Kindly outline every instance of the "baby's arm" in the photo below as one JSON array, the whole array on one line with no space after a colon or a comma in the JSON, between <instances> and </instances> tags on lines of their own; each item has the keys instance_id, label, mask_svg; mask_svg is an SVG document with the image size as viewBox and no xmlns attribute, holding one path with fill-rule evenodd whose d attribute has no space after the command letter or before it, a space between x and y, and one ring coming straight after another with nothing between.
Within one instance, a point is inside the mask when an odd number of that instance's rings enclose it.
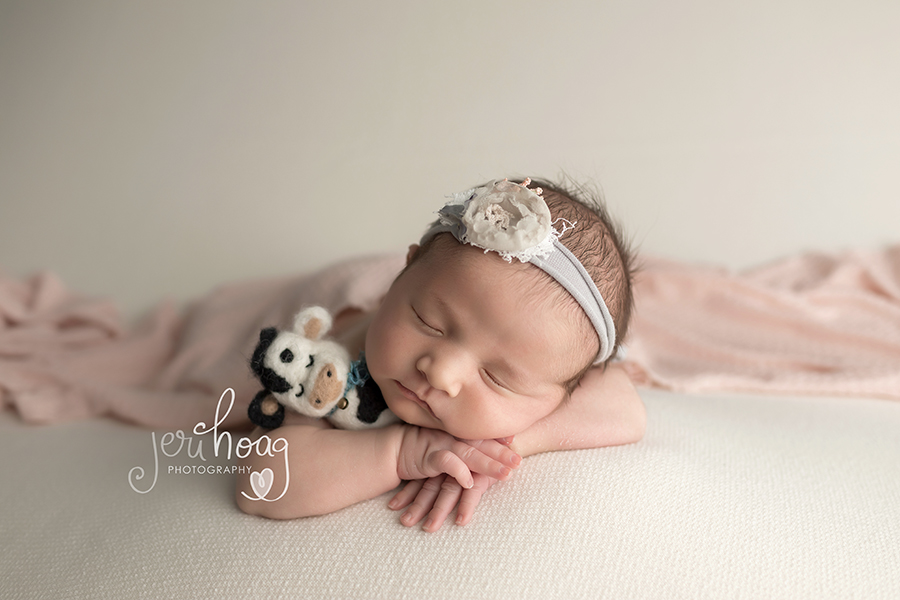
<instances>
[{"instance_id":1,"label":"baby's arm","mask_svg":"<svg viewBox=\"0 0 900 600\"><path fill-rule=\"evenodd\" d=\"M282 453L251 452L245 459L239 459L239 465L257 474L269 467L275 476L266 498L275 498L284 493L277 501L259 500L252 488L249 474L242 473L238 477L236 496L239 507L245 512L278 519L284 519L328 513L391 490L405 479L423 479L446 473L467 488L474 484L472 473L481 473L494 478L504 479L521 459L510 450L494 442L472 446L442 432L401 424L379 429L349 431L327 428L322 422L310 419L269 431L257 429L250 438L256 441L266 434L271 440L285 439L289 476L286 491L285 461Z\"/></svg>"},{"instance_id":2,"label":"baby's arm","mask_svg":"<svg viewBox=\"0 0 900 600\"><path fill-rule=\"evenodd\" d=\"M523 457L547 451L604 447L638 442L643 436L646 425L646 411L638 394L624 370L616 365L602 369L593 369L587 373L569 399L554 412L514 438L510 447ZM453 509L457 509L456 524L463 525L469 522L481 497L496 480L476 473L474 487L464 490L452 479L441 475L422 481L409 482L390 502L389 507L394 510L407 509L400 522L411 527L427 517L423 529L433 531L439 529Z\"/></svg>"},{"instance_id":3,"label":"baby's arm","mask_svg":"<svg viewBox=\"0 0 900 600\"><path fill-rule=\"evenodd\" d=\"M515 437L511 447L524 457L548 451L596 448L634 443L642 439L646 428L646 411L642 401L626 372L620 366L612 365L605 369L595 368L589 371L568 399L555 411Z\"/></svg>"}]
</instances>

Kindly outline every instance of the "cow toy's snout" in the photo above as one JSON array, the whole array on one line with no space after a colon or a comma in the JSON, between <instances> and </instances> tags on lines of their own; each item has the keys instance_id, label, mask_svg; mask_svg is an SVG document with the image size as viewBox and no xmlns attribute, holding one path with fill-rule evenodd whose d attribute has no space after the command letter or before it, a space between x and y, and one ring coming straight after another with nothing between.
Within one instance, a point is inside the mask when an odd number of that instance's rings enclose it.
<instances>
[{"instance_id":1,"label":"cow toy's snout","mask_svg":"<svg viewBox=\"0 0 900 600\"><path fill-rule=\"evenodd\" d=\"M344 384L337 376L337 371L334 364L328 363L322 367L315 380L312 392L309 398L310 405L316 408L328 405L337 401L343 392Z\"/></svg>"}]
</instances>

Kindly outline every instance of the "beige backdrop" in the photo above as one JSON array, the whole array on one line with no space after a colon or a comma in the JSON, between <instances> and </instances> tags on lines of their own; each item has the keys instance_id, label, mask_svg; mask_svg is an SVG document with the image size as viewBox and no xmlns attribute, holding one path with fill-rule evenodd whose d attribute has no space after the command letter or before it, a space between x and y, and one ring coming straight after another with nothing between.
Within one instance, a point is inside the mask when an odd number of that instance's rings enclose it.
<instances>
[{"instance_id":1,"label":"beige backdrop","mask_svg":"<svg viewBox=\"0 0 900 600\"><path fill-rule=\"evenodd\" d=\"M802 250L873 246L900 239L900 7L894 0L630 1L329 2L117 1L44 2L0 0L0 267L13 276L51 268L76 290L115 297L130 315L164 297L191 298L224 281L305 270L355 253L401 249L416 238L445 194L499 175L565 173L596 182L641 249L678 258L743 267Z\"/></svg>"}]
</instances>

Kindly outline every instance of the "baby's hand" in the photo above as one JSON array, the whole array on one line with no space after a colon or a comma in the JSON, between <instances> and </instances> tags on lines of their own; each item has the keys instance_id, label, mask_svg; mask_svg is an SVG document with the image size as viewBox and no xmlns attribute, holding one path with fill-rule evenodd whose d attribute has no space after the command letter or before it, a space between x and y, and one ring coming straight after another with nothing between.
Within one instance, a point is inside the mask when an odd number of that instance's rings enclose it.
<instances>
[{"instance_id":1,"label":"baby's hand","mask_svg":"<svg viewBox=\"0 0 900 600\"><path fill-rule=\"evenodd\" d=\"M458 482L445 474L425 480L416 480L408 482L389 502L388 507L394 511L409 507L400 519L402 524L409 527L417 525L427 514L427 518L422 528L426 532L438 531L452 511L457 507L456 525L462 526L470 522L476 507L483 495L497 480L475 472L473 488L463 489Z\"/></svg>"},{"instance_id":2,"label":"baby's hand","mask_svg":"<svg viewBox=\"0 0 900 600\"><path fill-rule=\"evenodd\" d=\"M504 479L521 463L521 457L504 445L493 440L473 441L460 441L445 432L411 426L404 431L397 462L397 473L401 480L413 480L426 479L446 474L455 479L462 488L472 489L476 483L473 473L496 479Z\"/></svg>"}]
</instances>

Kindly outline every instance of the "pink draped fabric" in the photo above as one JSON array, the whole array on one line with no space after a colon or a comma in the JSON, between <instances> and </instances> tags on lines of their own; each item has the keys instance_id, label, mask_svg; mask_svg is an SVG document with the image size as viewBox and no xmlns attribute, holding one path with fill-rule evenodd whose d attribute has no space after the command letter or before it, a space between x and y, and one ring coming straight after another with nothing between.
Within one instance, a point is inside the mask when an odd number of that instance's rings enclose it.
<instances>
[{"instance_id":1,"label":"pink draped fabric","mask_svg":"<svg viewBox=\"0 0 900 600\"><path fill-rule=\"evenodd\" d=\"M658 259L647 259L636 288L636 314L629 341L627 365L635 382L686 392L735 391L900 398L900 244L877 251L851 251L840 254L807 253L736 274L720 268L684 264Z\"/></svg>"},{"instance_id":2,"label":"pink draped fabric","mask_svg":"<svg viewBox=\"0 0 900 600\"><path fill-rule=\"evenodd\" d=\"M14 408L25 422L46 423L104 415L151 427L191 427L200 421L211 422L221 393L230 386L238 398L230 423L240 420L258 386L246 366L261 327L290 325L292 315L305 305L320 304L335 312L349 306L372 310L403 265L402 254L356 258L307 275L238 283L221 287L182 310L163 302L134 328L125 327L110 301L85 297L68 289L52 274L40 274L24 280L0 278L0 404ZM900 245L877 251L857 251L836 255L807 253L742 273L646 257L636 285L636 311L625 364L636 383L689 392L738 391L900 398Z\"/></svg>"},{"instance_id":3,"label":"pink draped fabric","mask_svg":"<svg viewBox=\"0 0 900 600\"><path fill-rule=\"evenodd\" d=\"M84 297L67 289L53 274L40 274L23 281L0 278L0 403L14 408L25 422L44 423L106 415L150 427L191 427L200 421L212 423L218 401L226 387L235 389L237 403L225 426L244 419L247 405L260 386L250 375L248 363L261 328L268 326L289 327L294 314L305 305L320 304L336 313L349 306L371 310L404 264L404 256L395 254L350 260L307 275L237 283L220 287L180 312L169 303L162 303L134 328L125 328L112 302Z\"/></svg>"}]
</instances>

